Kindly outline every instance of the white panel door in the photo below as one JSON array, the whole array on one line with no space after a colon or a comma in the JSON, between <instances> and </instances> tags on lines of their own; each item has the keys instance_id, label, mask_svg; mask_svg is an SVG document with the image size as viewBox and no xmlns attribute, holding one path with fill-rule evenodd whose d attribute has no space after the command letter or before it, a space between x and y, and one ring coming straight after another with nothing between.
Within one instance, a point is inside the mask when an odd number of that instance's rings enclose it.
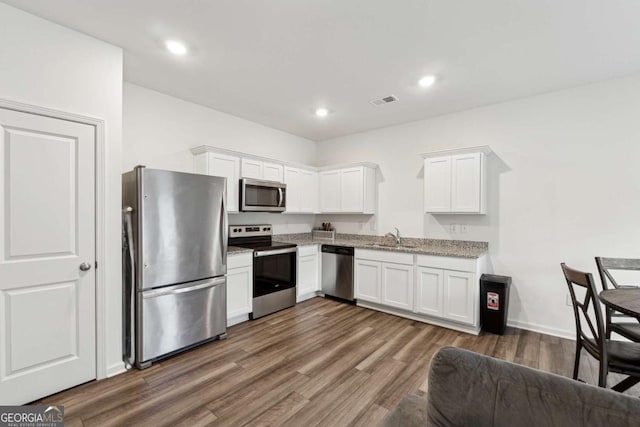
<instances>
[{"instance_id":1,"label":"white panel door","mask_svg":"<svg viewBox=\"0 0 640 427\"><path fill-rule=\"evenodd\" d=\"M442 157L426 158L424 162L424 196L425 212L451 212L451 156Z\"/></svg>"},{"instance_id":2,"label":"white panel door","mask_svg":"<svg viewBox=\"0 0 640 427\"><path fill-rule=\"evenodd\" d=\"M238 157L215 153L207 153L207 169L206 174L214 176L224 177L227 178L227 208L228 212L239 212L239 191L240 169L240 158Z\"/></svg>"},{"instance_id":3,"label":"white panel door","mask_svg":"<svg viewBox=\"0 0 640 427\"><path fill-rule=\"evenodd\" d=\"M353 212L355 213L364 211L364 172L362 167L346 169L341 171L341 212Z\"/></svg>"},{"instance_id":4,"label":"white panel door","mask_svg":"<svg viewBox=\"0 0 640 427\"><path fill-rule=\"evenodd\" d=\"M312 171L300 170L301 183L299 188L300 194L300 212L313 213L317 211L318 199L318 174Z\"/></svg>"},{"instance_id":5,"label":"white panel door","mask_svg":"<svg viewBox=\"0 0 640 427\"><path fill-rule=\"evenodd\" d=\"M355 259L355 285L356 299L381 303L381 281L382 277L381 270L381 263L379 262Z\"/></svg>"},{"instance_id":6,"label":"white panel door","mask_svg":"<svg viewBox=\"0 0 640 427\"><path fill-rule=\"evenodd\" d=\"M475 298L477 285L475 282L473 273L450 271L445 271L444 276L444 316L448 319L462 323L471 324L475 324L474 315L475 311L475 307L478 303Z\"/></svg>"},{"instance_id":7,"label":"white panel door","mask_svg":"<svg viewBox=\"0 0 640 427\"><path fill-rule=\"evenodd\" d=\"M241 173L243 178L260 179L261 181L264 177L264 165L262 161L246 158L242 158L242 164Z\"/></svg>"},{"instance_id":8,"label":"white panel door","mask_svg":"<svg viewBox=\"0 0 640 427\"><path fill-rule=\"evenodd\" d=\"M297 295L299 296L312 293L319 289L319 268L318 263L319 257L317 253L312 255L300 256L298 258L298 272Z\"/></svg>"},{"instance_id":9,"label":"white panel door","mask_svg":"<svg viewBox=\"0 0 640 427\"><path fill-rule=\"evenodd\" d=\"M283 165L273 163L263 162L263 179L271 181L282 182L284 181L283 170Z\"/></svg>"},{"instance_id":10,"label":"white panel door","mask_svg":"<svg viewBox=\"0 0 640 427\"><path fill-rule=\"evenodd\" d=\"M479 213L481 210L481 153L470 153L452 156L451 191L451 211L465 213Z\"/></svg>"},{"instance_id":11,"label":"white panel door","mask_svg":"<svg viewBox=\"0 0 640 427\"><path fill-rule=\"evenodd\" d=\"M227 270L227 320L240 315L246 315L252 311L252 294L253 274L251 265Z\"/></svg>"},{"instance_id":12,"label":"white panel door","mask_svg":"<svg viewBox=\"0 0 640 427\"><path fill-rule=\"evenodd\" d=\"M0 290L0 401L4 404L22 404L93 379L96 375L95 300L95 185L94 169L95 127L72 122L8 110L0 108ZM88 268L84 272L79 267L84 263Z\"/></svg>"},{"instance_id":13,"label":"white panel door","mask_svg":"<svg viewBox=\"0 0 640 427\"><path fill-rule=\"evenodd\" d=\"M417 293L416 310L418 313L440 317L443 315L443 300L444 278L444 274L443 270L424 267L417 267Z\"/></svg>"},{"instance_id":14,"label":"white panel door","mask_svg":"<svg viewBox=\"0 0 640 427\"><path fill-rule=\"evenodd\" d=\"M335 170L333 171L325 171L320 173L320 212L341 212L341 174L340 170Z\"/></svg>"},{"instance_id":15,"label":"white panel door","mask_svg":"<svg viewBox=\"0 0 640 427\"><path fill-rule=\"evenodd\" d=\"M284 181L287 187L286 190L286 212L291 213L296 213L301 211L302 191L301 178L302 180L301 172L298 168L286 167L284 169Z\"/></svg>"},{"instance_id":16,"label":"white panel door","mask_svg":"<svg viewBox=\"0 0 640 427\"><path fill-rule=\"evenodd\" d=\"M414 297L414 269L413 265L408 265L389 263L382 263L382 292L381 303L387 305L398 308L412 311L414 307L413 303Z\"/></svg>"}]
</instances>

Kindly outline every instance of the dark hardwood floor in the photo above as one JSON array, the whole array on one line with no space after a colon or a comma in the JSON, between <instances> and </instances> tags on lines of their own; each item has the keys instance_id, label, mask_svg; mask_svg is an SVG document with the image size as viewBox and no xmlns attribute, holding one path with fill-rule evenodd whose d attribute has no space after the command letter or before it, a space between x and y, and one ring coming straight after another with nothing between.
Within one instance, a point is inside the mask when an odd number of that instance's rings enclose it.
<instances>
[{"instance_id":1,"label":"dark hardwood floor","mask_svg":"<svg viewBox=\"0 0 640 427\"><path fill-rule=\"evenodd\" d=\"M314 298L289 309L264 318L230 327L227 340L213 342L156 364L144 371L131 371L106 380L89 383L43 399L42 403L65 405L66 426L159 426L240 425L263 426L270 425L309 426L378 426L388 412L409 392L426 393L430 358L442 346L457 346L566 376L571 374L574 349L573 341L512 328L502 336L484 334L477 337L322 298ZM587 382L594 383L596 365L584 359Z\"/></svg>"}]
</instances>

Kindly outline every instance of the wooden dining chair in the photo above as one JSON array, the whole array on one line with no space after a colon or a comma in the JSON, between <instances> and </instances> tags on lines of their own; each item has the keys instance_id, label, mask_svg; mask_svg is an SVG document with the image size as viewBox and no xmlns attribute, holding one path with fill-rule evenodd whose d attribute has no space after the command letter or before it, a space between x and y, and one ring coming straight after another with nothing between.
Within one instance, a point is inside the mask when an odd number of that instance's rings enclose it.
<instances>
[{"instance_id":1,"label":"wooden dining chair","mask_svg":"<svg viewBox=\"0 0 640 427\"><path fill-rule=\"evenodd\" d=\"M636 271L640 272L640 259L616 258L612 258L596 257L595 259L602 284L603 290L609 289L609 284L614 288L623 288L628 286L619 283L614 276L614 271ZM632 341L640 342L640 324L637 319L618 312L608 307L605 310L606 318L606 324L605 331L607 340L611 337L611 333L614 332ZM622 320L618 322L611 321L616 318Z\"/></svg>"},{"instance_id":2,"label":"wooden dining chair","mask_svg":"<svg viewBox=\"0 0 640 427\"><path fill-rule=\"evenodd\" d=\"M571 296L576 326L576 351L574 364L573 379L578 379L580 356L582 347L593 357L599 361L599 372L598 385L606 388L606 379L609 371L630 376L617 384L611 389L621 392L640 382L640 343L616 341L606 338L603 318L595 283L591 274L572 269L563 262L561 265ZM584 298L581 292L585 291Z\"/></svg>"}]
</instances>

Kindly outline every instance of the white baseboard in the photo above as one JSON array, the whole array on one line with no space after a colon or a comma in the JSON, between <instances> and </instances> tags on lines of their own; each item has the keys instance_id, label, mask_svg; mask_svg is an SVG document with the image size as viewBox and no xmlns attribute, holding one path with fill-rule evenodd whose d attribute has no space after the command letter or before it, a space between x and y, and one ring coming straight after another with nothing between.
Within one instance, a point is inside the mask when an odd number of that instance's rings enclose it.
<instances>
[{"instance_id":1,"label":"white baseboard","mask_svg":"<svg viewBox=\"0 0 640 427\"><path fill-rule=\"evenodd\" d=\"M517 320L508 320L507 325L513 327L526 330L567 339L574 340L576 339L575 331L571 331L562 329L554 328L543 325L526 322L522 322Z\"/></svg>"},{"instance_id":2,"label":"white baseboard","mask_svg":"<svg viewBox=\"0 0 640 427\"><path fill-rule=\"evenodd\" d=\"M304 294L297 296L296 301L298 303L299 303L306 300L314 298L317 296L318 296L318 292L315 291L310 293Z\"/></svg>"},{"instance_id":3,"label":"white baseboard","mask_svg":"<svg viewBox=\"0 0 640 427\"><path fill-rule=\"evenodd\" d=\"M474 335L478 335L480 331L478 327L458 324L454 322L450 322L445 320L436 319L429 316L423 315L394 308L366 301L357 300L357 305L366 308L418 321L470 334Z\"/></svg>"},{"instance_id":4,"label":"white baseboard","mask_svg":"<svg viewBox=\"0 0 640 427\"><path fill-rule=\"evenodd\" d=\"M249 320L249 318L248 314L244 314L242 315L238 315L227 319L227 327L228 327L244 322Z\"/></svg>"},{"instance_id":5,"label":"white baseboard","mask_svg":"<svg viewBox=\"0 0 640 427\"><path fill-rule=\"evenodd\" d=\"M107 367L106 372L106 376L107 378L115 376L122 373L126 372L126 370L124 362L119 362Z\"/></svg>"}]
</instances>

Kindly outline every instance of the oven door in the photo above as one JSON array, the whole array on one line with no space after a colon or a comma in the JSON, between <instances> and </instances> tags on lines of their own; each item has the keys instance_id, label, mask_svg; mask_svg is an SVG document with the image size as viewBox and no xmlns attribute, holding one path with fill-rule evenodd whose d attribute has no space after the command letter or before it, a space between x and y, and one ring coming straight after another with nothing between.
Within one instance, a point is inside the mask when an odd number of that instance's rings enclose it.
<instances>
[{"instance_id":1,"label":"oven door","mask_svg":"<svg viewBox=\"0 0 640 427\"><path fill-rule=\"evenodd\" d=\"M240 179L240 210L254 212L284 212L286 208L286 184L273 181L265 181L250 179Z\"/></svg>"},{"instance_id":2,"label":"oven door","mask_svg":"<svg viewBox=\"0 0 640 427\"><path fill-rule=\"evenodd\" d=\"M296 287L296 247L272 250L258 251L254 251L254 270L253 293L253 298L255 298L283 290Z\"/></svg>"}]
</instances>

